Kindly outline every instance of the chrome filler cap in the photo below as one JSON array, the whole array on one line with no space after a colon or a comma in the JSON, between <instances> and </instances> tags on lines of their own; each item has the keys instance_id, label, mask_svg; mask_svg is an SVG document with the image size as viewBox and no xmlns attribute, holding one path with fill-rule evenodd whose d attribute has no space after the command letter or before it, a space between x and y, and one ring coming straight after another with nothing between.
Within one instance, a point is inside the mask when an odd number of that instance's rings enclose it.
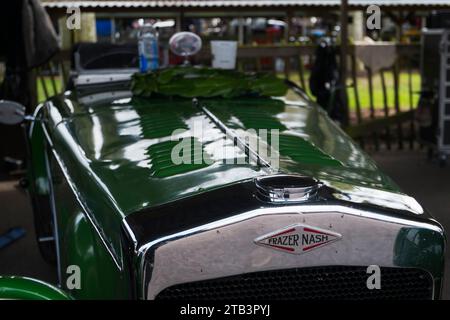
<instances>
[{"instance_id":1,"label":"chrome filler cap","mask_svg":"<svg viewBox=\"0 0 450 320\"><path fill-rule=\"evenodd\" d=\"M316 197L320 185L319 181L311 177L298 175L281 174L259 177L254 180L258 191L258 196L264 201L278 203L282 203L303 202Z\"/></svg>"}]
</instances>

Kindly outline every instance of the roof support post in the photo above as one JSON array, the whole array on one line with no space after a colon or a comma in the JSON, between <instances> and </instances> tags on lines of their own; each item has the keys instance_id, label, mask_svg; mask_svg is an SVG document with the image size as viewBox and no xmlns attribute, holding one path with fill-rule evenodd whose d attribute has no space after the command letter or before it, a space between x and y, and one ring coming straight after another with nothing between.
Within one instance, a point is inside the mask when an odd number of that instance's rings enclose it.
<instances>
[{"instance_id":1,"label":"roof support post","mask_svg":"<svg viewBox=\"0 0 450 320\"><path fill-rule=\"evenodd\" d=\"M397 42L400 43L402 42L403 31L402 28L403 24L405 21L404 15L402 11L400 10L398 13L398 17L399 17L398 21L396 24L396 34Z\"/></svg>"},{"instance_id":2,"label":"roof support post","mask_svg":"<svg viewBox=\"0 0 450 320\"><path fill-rule=\"evenodd\" d=\"M183 25L182 27L184 13L181 11L177 13L176 20L176 32L181 32L183 27Z\"/></svg>"},{"instance_id":3,"label":"roof support post","mask_svg":"<svg viewBox=\"0 0 450 320\"><path fill-rule=\"evenodd\" d=\"M348 0L341 0L340 15L340 33L341 37L340 50L340 83L339 87L341 88L340 93L343 106L342 111L344 113L342 116L342 124L345 128L349 123L349 115L347 93L346 89L347 69L348 47Z\"/></svg>"},{"instance_id":4,"label":"roof support post","mask_svg":"<svg viewBox=\"0 0 450 320\"><path fill-rule=\"evenodd\" d=\"M286 14L286 23L284 33L284 39L286 44L290 43L289 42L289 38L291 33L292 23L292 17L293 19L292 11L287 11Z\"/></svg>"},{"instance_id":5,"label":"roof support post","mask_svg":"<svg viewBox=\"0 0 450 320\"><path fill-rule=\"evenodd\" d=\"M115 18L113 17L110 18L111 26L111 43L115 43L116 42L115 39L116 29Z\"/></svg>"},{"instance_id":6,"label":"roof support post","mask_svg":"<svg viewBox=\"0 0 450 320\"><path fill-rule=\"evenodd\" d=\"M94 12L82 12L81 15L81 28L79 29L74 30L74 42L97 42L96 25L96 13Z\"/></svg>"},{"instance_id":7,"label":"roof support post","mask_svg":"<svg viewBox=\"0 0 450 320\"><path fill-rule=\"evenodd\" d=\"M238 20L238 43L239 45L243 45L244 43L244 17L239 17Z\"/></svg>"}]
</instances>

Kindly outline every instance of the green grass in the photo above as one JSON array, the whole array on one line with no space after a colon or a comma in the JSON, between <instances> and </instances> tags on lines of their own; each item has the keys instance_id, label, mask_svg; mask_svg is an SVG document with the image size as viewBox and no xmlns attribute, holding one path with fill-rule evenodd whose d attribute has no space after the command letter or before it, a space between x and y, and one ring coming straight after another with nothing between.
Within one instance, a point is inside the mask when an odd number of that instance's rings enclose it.
<instances>
[{"instance_id":1,"label":"green grass","mask_svg":"<svg viewBox=\"0 0 450 320\"><path fill-rule=\"evenodd\" d=\"M407 72L401 72L399 82L399 103L401 109L409 109L411 104L409 90L409 76ZM358 77L357 81L359 98L361 110L370 110L370 102L369 85L367 76L363 75ZM381 82L381 75L378 73L373 76L373 101L375 109L384 109L383 92ZM394 100L394 81L392 72L385 72L385 76L387 97L387 104L389 109L394 109L395 105ZM412 94L412 105L414 108L417 104L419 97L417 93L420 89L421 83L420 74L417 72L413 72L411 79L413 96ZM350 78L346 84L351 87L347 88L350 111L356 111L356 100L353 86L353 82ZM290 75L290 80L300 84L299 75L297 73ZM309 73L305 73L305 78L307 89L307 93L312 97L309 87L308 81L309 79Z\"/></svg>"},{"instance_id":2,"label":"green grass","mask_svg":"<svg viewBox=\"0 0 450 320\"><path fill-rule=\"evenodd\" d=\"M56 91L57 92L54 91L52 83L51 77L44 76L43 79L45 83L46 89L47 87L47 92L49 96L50 97L61 92L62 88L62 82L60 77L55 77ZM46 99L45 91L42 84L42 80L38 78L37 85L37 91L38 103L44 102Z\"/></svg>"},{"instance_id":3,"label":"green grass","mask_svg":"<svg viewBox=\"0 0 450 320\"><path fill-rule=\"evenodd\" d=\"M405 72L401 72L399 79L399 104L401 109L409 109L412 105L413 109L417 106L421 84L420 74L416 72L412 73L411 78L412 96L410 96L409 83L409 75ZM358 77L358 91L361 108L366 110L370 105L369 85L367 77ZM380 74L378 72L373 78L373 103L375 109L384 109L383 93ZM385 76L387 96L387 105L390 109L395 107L394 86L394 78L392 73L385 72ZM349 89L348 88L349 106L351 110L356 110L356 102L353 88Z\"/></svg>"}]
</instances>

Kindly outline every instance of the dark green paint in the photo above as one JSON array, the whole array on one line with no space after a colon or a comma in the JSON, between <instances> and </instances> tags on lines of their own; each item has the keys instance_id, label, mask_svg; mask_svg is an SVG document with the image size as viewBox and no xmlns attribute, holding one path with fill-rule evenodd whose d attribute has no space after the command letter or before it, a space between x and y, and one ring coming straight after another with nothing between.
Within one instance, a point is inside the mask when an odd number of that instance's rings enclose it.
<instances>
[{"instance_id":1,"label":"dark green paint","mask_svg":"<svg viewBox=\"0 0 450 320\"><path fill-rule=\"evenodd\" d=\"M200 109L187 99L136 99L126 98L98 105L84 105L79 103L80 98L74 92L50 100L44 115L47 119L45 125L55 150L76 189L76 194L88 211L93 215L93 219L120 265L123 260L120 231L122 219L128 214L147 207L157 205L262 175L268 172L256 164L235 164L245 156L229 139L226 146L233 152L231 157L217 152L226 136ZM280 171L312 175L324 181L328 180L386 190L397 190L395 186L376 166L323 112L300 101L289 102L276 99L241 99L237 100L202 100L201 104L205 106L231 129L279 129L281 134L280 142L281 148ZM176 166L171 161L171 148L167 148L167 143L182 137L189 137L200 142L207 159L212 159L213 163ZM194 121L201 120L205 132L203 136L195 136ZM302 153L294 148L295 141L308 152ZM171 134L178 129L178 136L171 140Z\"/></svg>"},{"instance_id":2,"label":"dark green paint","mask_svg":"<svg viewBox=\"0 0 450 320\"><path fill-rule=\"evenodd\" d=\"M401 231L396 239L394 251L394 262L400 266L411 267L420 267L425 268L435 275L443 276L442 271L443 271L445 244L445 240L439 232L420 228L409 228L405 227Z\"/></svg>"},{"instance_id":3,"label":"dark green paint","mask_svg":"<svg viewBox=\"0 0 450 320\"><path fill-rule=\"evenodd\" d=\"M445 250L445 238L442 234L435 231L421 228L411 228L405 227L399 233L396 240L394 250L394 263L399 266L403 267L418 268L424 269L431 273L437 286L435 290L442 290L437 284L442 283L444 276Z\"/></svg>"},{"instance_id":4,"label":"dark green paint","mask_svg":"<svg viewBox=\"0 0 450 320\"><path fill-rule=\"evenodd\" d=\"M122 246L122 219L137 210L173 201L266 174L266 170L255 163L235 164L246 157L231 141L226 142L228 149L233 152L232 157L218 152L226 136L203 112L188 99L163 98L151 99L124 98L101 103L79 103L85 98L71 91L50 100L42 113L42 126L36 125L31 135L33 155L32 192L40 192L38 179L46 177L43 127L47 132L51 150L60 158L61 171L55 157L51 156L52 177L58 221L63 283L66 278L66 267L74 263L82 268L82 289L70 292L75 298L126 298L131 296L131 280ZM280 131L280 172L311 175L345 193L354 193L363 204L368 194L372 203L401 210L409 200L404 200L397 186L377 168L374 162L336 125L320 109L300 100L242 98L229 100L201 99L199 103L237 134L249 129L276 129ZM184 137L195 142L189 157L203 156L201 163L174 165L170 158L173 147ZM409 246L405 236L396 247L396 259L404 265L421 264L413 250L397 249ZM195 131L194 120L201 120L206 131L200 137ZM430 243L442 244L442 234L430 235ZM429 259L431 255L425 254L420 260ZM172 140L171 135L178 130Z\"/></svg>"},{"instance_id":5,"label":"dark green paint","mask_svg":"<svg viewBox=\"0 0 450 320\"><path fill-rule=\"evenodd\" d=\"M164 99L145 100L141 99L125 99L108 104L90 107L77 104L76 95L68 95L69 100L54 99L51 104L51 119L59 124L48 128L55 140L55 150L76 167L83 167L89 171L89 180L79 183L85 184L90 180L108 200L112 201L124 215L141 208L169 202L179 198L264 174L260 167L251 164L228 165L224 155L212 154L211 149L216 150L225 137L224 133L203 113L188 100ZM320 110L297 102L293 103L269 99L242 99L238 100L202 100L201 103L232 129L276 129L280 130L280 171L285 172L309 174L323 180L340 181L384 190L399 191L392 181L379 171L375 164L335 125ZM171 148L164 148L175 130L188 130L185 136L193 138L193 123L196 119L202 121L207 134L197 138L214 161L213 165L188 168L179 171L170 167ZM167 164L163 177L158 175L159 167ZM229 146L238 154L239 150L233 146ZM71 172L71 165L67 162L67 167ZM68 114L69 106L73 109Z\"/></svg>"},{"instance_id":6,"label":"dark green paint","mask_svg":"<svg viewBox=\"0 0 450 320\"><path fill-rule=\"evenodd\" d=\"M0 299L34 300L68 300L72 298L69 295L63 291L51 285L41 281L24 277L18 277L13 276L9 277L0 277Z\"/></svg>"}]
</instances>

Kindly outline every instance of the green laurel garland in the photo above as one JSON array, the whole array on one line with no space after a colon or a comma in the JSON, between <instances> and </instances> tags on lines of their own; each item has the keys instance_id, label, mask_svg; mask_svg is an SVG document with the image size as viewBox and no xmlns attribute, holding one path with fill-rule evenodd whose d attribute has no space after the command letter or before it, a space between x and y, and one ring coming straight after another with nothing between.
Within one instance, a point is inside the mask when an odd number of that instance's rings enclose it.
<instances>
[{"instance_id":1,"label":"green laurel garland","mask_svg":"<svg viewBox=\"0 0 450 320\"><path fill-rule=\"evenodd\" d=\"M139 73L134 74L132 78L132 91L135 96L144 97L161 96L175 96L188 98L201 97L212 97L233 98L243 96L257 96L261 97L280 96L285 95L288 88L284 81L271 74L265 73L258 73L240 72L232 70L224 70L201 67L182 66L178 66L159 70L143 74Z\"/></svg>"}]
</instances>

